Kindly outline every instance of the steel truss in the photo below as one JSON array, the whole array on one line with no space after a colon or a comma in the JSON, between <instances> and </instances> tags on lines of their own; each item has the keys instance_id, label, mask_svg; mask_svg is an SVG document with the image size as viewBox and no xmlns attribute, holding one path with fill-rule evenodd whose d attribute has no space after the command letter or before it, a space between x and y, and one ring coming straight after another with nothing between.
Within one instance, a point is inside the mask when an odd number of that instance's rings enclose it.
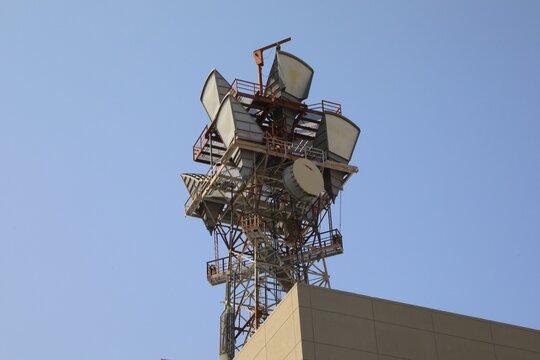
<instances>
[{"instance_id":1,"label":"steel truss","mask_svg":"<svg viewBox=\"0 0 540 360\"><path fill-rule=\"evenodd\" d=\"M284 188L282 177L283 172L295 159L308 158L322 171L326 169L337 170L344 174L343 184L357 171L356 167L328 160L324 151L313 147L312 142L323 114L330 112L341 113L341 105L329 101L309 106L275 98L256 84L236 80L230 88L235 97L257 120L266 133L263 144L241 140L238 135L226 149L217 132L214 123L204 129L193 148L193 156L195 161L210 165L208 172L185 204L185 211L188 216L201 216L200 208L206 206L205 198L218 194L223 201L223 208L216 217L209 220L212 225L209 229L214 239L214 259L207 262L207 279L211 285L225 284L225 309L221 317L221 332L220 353L231 360L271 313L295 283L303 283L330 288L330 278L325 258L341 254L343 250L342 236L338 229L333 227L331 210L332 200L324 191L319 197L304 201L295 200ZM237 150L250 150L253 154L255 167L249 178L242 178L230 161ZM280 118L273 118L276 108L285 108L298 112L293 128L286 132L281 131Z\"/></svg>"}]
</instances>

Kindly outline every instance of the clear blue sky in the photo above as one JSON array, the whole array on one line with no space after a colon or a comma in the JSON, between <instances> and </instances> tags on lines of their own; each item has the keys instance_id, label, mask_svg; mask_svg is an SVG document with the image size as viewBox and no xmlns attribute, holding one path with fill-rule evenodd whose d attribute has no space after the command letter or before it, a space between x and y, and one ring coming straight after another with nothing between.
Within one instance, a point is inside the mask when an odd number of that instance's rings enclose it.
<instances>
[{"instance_id":1,"label":"clear blue sky","mask_svg":"<svg viewBox=\"0 0 540 360\"><path fill-rule=\"evenodd\" d=\"M326 99L341 102L346 115L363 129L353 160L360 170L347 185L343 198L343 226L345 254L329 261L334 288L540 329L540 1L267 1L48 1L2 0L0 6L0 358L16 360L45 359L216 359L218 344L218 316L222 309L223 287L212 287L205 281L205 262L213 257L212 242L201 222L182 215L187 194L178 176L181 172L204 172L204 166L191 162L192 144L208 120L198 98L209 69L216 67L227 78L257 79L251 50L288 36L294 39L283 48L305 59L315 70L310 100Z\"/></svg>"}]
</instances>

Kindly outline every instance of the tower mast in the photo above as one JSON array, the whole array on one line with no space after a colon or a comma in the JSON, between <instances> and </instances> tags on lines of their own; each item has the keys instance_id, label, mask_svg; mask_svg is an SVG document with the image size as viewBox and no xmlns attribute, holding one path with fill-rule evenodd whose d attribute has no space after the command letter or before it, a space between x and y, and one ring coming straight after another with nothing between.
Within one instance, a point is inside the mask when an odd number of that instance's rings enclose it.
<instances>
[{"instance_id":1,"label":"tower mast","mask_svg":"<svg viewBox=\"0 0 540 360\"><path fill-rule=\"evenodd\" d=\"M210 119L193 147L193 160L208 165L206 173L181 175L190 195L184 207L186 215L200 218L214 239L215 257L207 263L207 279L211 285L225 284L224 310L220 320L220 359L231 360L265 320L289 290L298 282L317 286L330 287L326 258L343 253L342 235L332 224L331 207L344 185L357 170L356 166L349 165L360 131L357 125L342 115L341 104L325 101L310 105L306 105L314 70L301 59L280 49L280 45L291 40L288 38L253 51L257 69L258 83L236 79L230 85L216 69L211 71L202 90L201 101ZM265 87L262 82L263 51L277 46L276 54Z\"/></svg>"}]
</instances>

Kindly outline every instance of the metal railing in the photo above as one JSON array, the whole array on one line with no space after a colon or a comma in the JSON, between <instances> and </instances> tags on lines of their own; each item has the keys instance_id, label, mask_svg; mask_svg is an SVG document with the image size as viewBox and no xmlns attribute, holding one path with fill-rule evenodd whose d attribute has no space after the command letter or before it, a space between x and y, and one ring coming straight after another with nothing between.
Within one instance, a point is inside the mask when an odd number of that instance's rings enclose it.
<instances>
[{"instance_id":1,"label":"metal railing","mask_svg":"<svg viewBox=\"0 0 540 360\"><path fill-rule=\"evenodd\" d=\"M308 141L300 141L300 142L292 144L291 149L292 154L295 155L304 157L310 160L315 160L324 163L326 159L326 152L321 149L313 147Z\"/></svg>"},{"instance_id":2,"label":"metal railing","mask_svg":"<svg viewBox=\"0 0 540 360\"><path fill-rule=\"evenodd\" d=\"M196 160L206 145L208 141L207 137L206 139L206 134L208 130L208 125L206 125L193 146L193 159Z\"/></svg>"},{"instance_id":3,"label":"metal railing","mask_svg":"<svg viewBox=\"0 0 540 360\"><path fill-rule=\"evenodd\" d=\"M317 161L323 164L326 160L326 153L323 149L316 148L309 144L309 142L301 142L295 143L284 140L274 137L270 136L266 136L266 143L269 150L276 152L280 152L286 155L288 154L299 157L303 157L307 159Z\"/></svg>"},{"instance_id":4,"label":"metal railing","mask_svg":"<svg viewBox=\"0 0 540 360\"><path fill-rule=\"evenodd\" d=\"M256 83L239 79L235 79L231 86L234 96L242 96L239 94L245 94L251 96L261 95L259 92L260 88L258 83ZM332 112L338 114L342 114L342 108L341 104L332 101L322 100L321 102L307 105L303 105L306 109L311 110L318 112ZM263 85L262 94L267 97L272 97L275 95L271 86L269 87Z\"/></svg>"},{"instance_id":5,"label":"metal railing","mask_svg":"<svg viewBox=\"0 0 540 360\"><path fill-rule=\"evenodd\" d=\"M239 93L242 93L254 96L259 94L259 92L260 88L258 83L251 82L239 79L235 79L231 86L231 90L232 89L235 96ZM266 86L263 85L262 93L264 94L267 89Z\"/></svg>"},{"instance_id":6,"label":"metal railing","mask_svg":"<svg viewBox=\"0 0 540 360\"><path fill-rule=\"evenodd\" d=\"M324 232L320 233L320 240L316 237L305 245L309 248L321 248L329 246L342 249L342 235L338 229L331 229Z\"/></svg>"},{"instance_id":7,"label":"metal railing","mask_svg":"<svg viewBox=\"0 0 540 360\"><path fill-rule=\"evenodd\" d=\"M306 261L318 259L324 257L329 257L343 253L342 235L336 228L325 232L321 233L319 237L314 238L299 249L289 249L287 253L282 256L285 261L298 261L299 257L302 261Z\"/></svg>"},{"instance_id":8,"label":"metal railing","mask_svg":"<svg viewBox=\"0 0 540 360\"><path fill-rule=\"evenodd\" d=\"M223 257L218 259L207 261L207 278L210 284L215 285L223 283L227 281L227 275L232 271L235 275L242 276L247 274L251 271L251 267L252 262L248 260L241 261L234 257L232 264L229 261L229 257Z\"/></svg>"},{"instance_id":9,"label":"metal railing","mask_svg":"<svg viewBox=\"0 0 540 360\"><path fill-rule=\"evenodd\" d=\"M212 163L214 159L215 160L219 159L224 153L226 151L224 143L216 138L216 133L211 130L211 126L206 125L193 146L193 160L198 161L202 157L207 159L208 163Z\"/></svg>"},{"instance_id":10,"label":"metal railing","mask_svg":"<svg viewBox=\"0 0 540 360\"><path fill-rule=\"evenodd\" d=\"M243 217L242 216L241 224L242 228L245 232L261 228L261 224L260 217L258 214L251 214Z\"/></svg>"},{"instance_id":11,"label":"metal railing","mask_svg":"<svg viewBox=\"0 0 540 360\"><path fill-rule=\"evenodd\" d=\"M325 100L323 100L319 103L316 103L308 105L308 109L323 112L332 112L337 114L341 114L342 112L342 108L341 104Z\"/></svg>"}]
</instances>

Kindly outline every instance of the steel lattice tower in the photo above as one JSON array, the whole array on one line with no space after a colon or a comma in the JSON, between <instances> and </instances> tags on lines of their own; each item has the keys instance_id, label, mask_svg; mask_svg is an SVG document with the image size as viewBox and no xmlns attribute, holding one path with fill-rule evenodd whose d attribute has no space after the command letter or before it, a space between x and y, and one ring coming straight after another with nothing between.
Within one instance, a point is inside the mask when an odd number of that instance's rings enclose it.
<instances>
[{"instance_id":1,"label":"steel lattice tower","mask_svg":"<svg viewBox=\"0 0 540 360\"><path fill-rule=\"evenodd\" d=\"M298 282L327 287L330 283L325 258L343 253L342 236L332 221L331 208L343 186L357 168L349 164L360 130L355 124L343 116L339 104L326 101L310 105L305 104L313 75L311 67L294 55L281 51L280 46L290 38L254 51L254 56L258 69L258 84L236 79L231 86L215 68L209 75L202 90L201 101L212 122L206 126L193 147L193 160L210 166L206 174L183 174L182 178L190 195L185 205L185 215L201 218L213 237L215 253L213 259L207 262L207 279L211 285L225 284L225 308L221 318L220 359L231 359L269 315L284 295ZM265 87L262 83L263 51L277 46L277 50Z\"/></svg>"}]
</instances>

